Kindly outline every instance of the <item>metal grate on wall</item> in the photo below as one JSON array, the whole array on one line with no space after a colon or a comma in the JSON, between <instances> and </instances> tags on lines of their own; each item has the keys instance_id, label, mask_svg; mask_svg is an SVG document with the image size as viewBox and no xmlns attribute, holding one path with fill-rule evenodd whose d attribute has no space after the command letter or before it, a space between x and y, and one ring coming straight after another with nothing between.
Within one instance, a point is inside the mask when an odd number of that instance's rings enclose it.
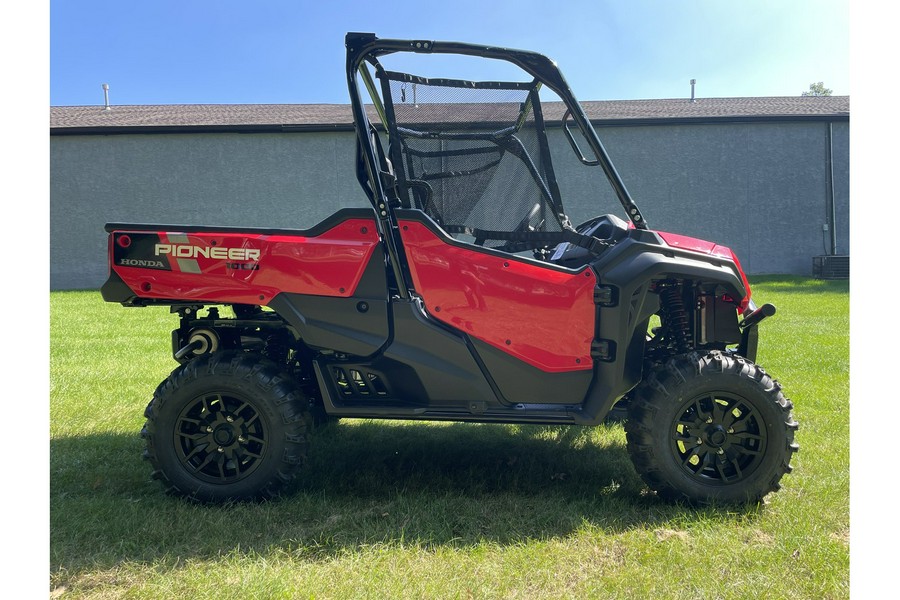
<instances>
[{"instance_id":1,"label":"metal grate on wall","mask_svg":"<svg viewBox=\"0 0 900 600\"><path fill-rule=\"evenodd\" d=\"M849 255L823 255L813 257L813 276L817 279L849 279L850 273L850 259Z\"/></svg>"}]
</instances>

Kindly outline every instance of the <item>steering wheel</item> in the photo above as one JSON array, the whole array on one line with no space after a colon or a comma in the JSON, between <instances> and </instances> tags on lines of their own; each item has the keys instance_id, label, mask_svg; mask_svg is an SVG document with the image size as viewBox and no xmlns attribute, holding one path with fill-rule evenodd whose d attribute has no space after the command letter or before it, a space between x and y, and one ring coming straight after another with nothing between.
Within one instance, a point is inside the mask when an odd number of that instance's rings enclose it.
<instances>
[{"instance_id":1,"label":"steering wheel","mask_svg":"<svg viewBox=\"0 0 900 600\"><path fill-rule=\"evenodd\" d=\"M589 235L610 243L614 243L620 240L628 234L628 225L626 222L612 214L606 214L594 217L580 224L576 228L577 232L585 235Z\"/></svg>"}]
</instances>

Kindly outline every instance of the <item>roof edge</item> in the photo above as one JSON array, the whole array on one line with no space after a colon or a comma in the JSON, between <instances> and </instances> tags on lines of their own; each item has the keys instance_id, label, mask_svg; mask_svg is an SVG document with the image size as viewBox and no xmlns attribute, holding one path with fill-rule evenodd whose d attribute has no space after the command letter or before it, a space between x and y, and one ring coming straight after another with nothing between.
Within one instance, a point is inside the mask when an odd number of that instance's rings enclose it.
<instances>
[{"instance_id":1,"label":"roof edge","mask_svg":"<svg viewBox=\"0 0 900 600\"><path fill-rule=\"evenodd\" d=\"M355 131L352 123L337 123L335 124L265 124L243 125L161 125L157 126L141 125L61 127L50 127L50 135L109 135L132 134L178 134L201 133L285 133Z\"/></svg>"},{"instance_id":2,"label":"roof edge","mask_svg":"<svg viewBox=\"0 0 900 600\"><path fill-rule=\"evenodd\" d=\"M149 134L236 133L302 133L353 132L355 126L351 123L332 123L327 124L201 125L166 125L154 126L142 125L63 127L50 127L50 135L104 135ZM647 117L600 119L589 119L594 126L605 127L723 124L728 123L841 122L849 122L851 116L847 113L815 115L745 115L690 117ZM562 127L561 121L546 121L548 127Z\"/></svg>"}]
</instances>

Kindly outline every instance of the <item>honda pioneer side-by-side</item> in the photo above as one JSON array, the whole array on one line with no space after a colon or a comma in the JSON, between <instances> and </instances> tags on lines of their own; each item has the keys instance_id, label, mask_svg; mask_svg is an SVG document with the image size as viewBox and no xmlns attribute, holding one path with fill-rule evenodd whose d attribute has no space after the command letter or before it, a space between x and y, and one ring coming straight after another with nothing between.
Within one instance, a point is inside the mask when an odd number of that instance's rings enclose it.
<instances>
[{"instance_id":1,"label":"honda pioneer side-by-side","mask_svg":"<svg viewBox=\"0 0 900 600\"><path fill-rule=\"evenodd\" d=\"M172 335L172 355L179 365L154 391L142 433L153 474L172 493L208 502L268 497L279 493L302 469L309 437L317 424L343 417L531 424L598 425L615 406L627 410L627 448L638 474L660 496L671 501L740 503L761 501L790 470L797 424L780 385L755 363L759 323L776 311L769 303L758 307L736 256L724 245L651 229L620 177L587 116L552 60L533 52L453 42L381 39L370 33L346 35L347 78L356 133L356 176L372 208L342 209L309 230L108 223L110 275L102 290L104 300L130 306L166 305L180 319ZM460 65L499 66L504 77L473 80L452 71ZM563 202L575 197L596 207L587 221L573 226Z\"/></svg>"}]
</instances>

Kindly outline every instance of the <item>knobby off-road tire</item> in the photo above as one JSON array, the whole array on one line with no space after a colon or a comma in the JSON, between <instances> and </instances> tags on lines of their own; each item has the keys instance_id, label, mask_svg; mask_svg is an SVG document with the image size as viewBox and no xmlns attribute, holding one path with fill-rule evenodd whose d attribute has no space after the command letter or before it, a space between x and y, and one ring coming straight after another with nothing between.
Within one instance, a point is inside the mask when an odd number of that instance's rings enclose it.
<instances>
[{"instance_id":1,"label":"knobby off-road tire","mask_svg":"<svg viewBox=\"0 0 900 600\"><path fill-rule=\"evenodd\" d=\"M141 435L147 440L144 456L153 466L153 478L160 480L169 493L205 502L238 501L273 497L296 476L305 460L308 443L307 437L312 421L307 400L294 381L274 363L256 354L228 351L201 356L177 368L157 389L145 412L146 422Z\"/></svg>"},{"instance_id":2,"label":"knobby off-road tire","mask_svg":"<svg viewBox=\"0 0 900 600\"><path fill-rule=\"evenodd\" d=\"M792 403L784 396L780 385L759 366L742 357L719 352L695 353L674 358L650 374L636 390L625 426L628 450L637 471L648 486L664 499L698 504L717 503L733 504L756 503L768 493L779 489L781 477L791 471L790 460L799 447L794 442L794 433L799 428L792 415Z\"/></svg>"}]
</instances>

